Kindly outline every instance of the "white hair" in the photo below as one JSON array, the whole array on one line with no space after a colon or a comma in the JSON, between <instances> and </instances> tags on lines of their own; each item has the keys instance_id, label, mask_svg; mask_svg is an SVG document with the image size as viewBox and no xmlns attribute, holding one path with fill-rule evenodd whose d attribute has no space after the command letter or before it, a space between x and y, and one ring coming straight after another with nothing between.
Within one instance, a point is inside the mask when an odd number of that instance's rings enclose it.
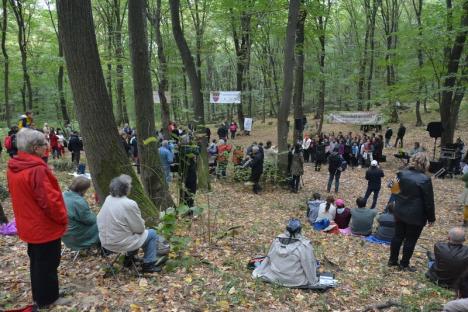
<instances>
[{"instance_id":1,"label":"white hair","mask_svg":"<svg viewBox=\"0 0 468 312\"><path fill-rule=\"evenodd\" d=\"M118 177L112 179L109 186L109 191L112 197L120 197L127 196L130 192L131 187L132 179L129 175L123 174Z\"/></svg>"},{"instance_id":2,"label":"white hair","mask_svg":"<svg viewBox=\"0 0 468 312\"><path fill-rule=\"evenodd\" d=\"M22 128L16 135L16 141L17 149L25 152L30 154L34 154L34 147L47 144L46 141L45 135L39 131L27 128Z\"/></svg>"},{"instance_id":3,"label":"white hair","mask_svg":"<svg viewBox=\"0 0 468 312\"><path fill-rule=\"evenodd\" d=\"M456 243L462 244L465 240L465 232L463 228L459 227L455 227L449 230L449 237L451 242Z\"/></svg>"}]
</instances>

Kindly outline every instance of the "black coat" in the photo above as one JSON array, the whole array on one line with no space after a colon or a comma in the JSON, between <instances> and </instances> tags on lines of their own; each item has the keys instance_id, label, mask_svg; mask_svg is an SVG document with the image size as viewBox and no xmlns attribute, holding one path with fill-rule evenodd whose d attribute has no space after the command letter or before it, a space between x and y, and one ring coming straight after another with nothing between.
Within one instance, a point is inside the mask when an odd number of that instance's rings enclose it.
<instances>
[{"instance_id":1,"label":"black coat","mask_svg":"<svg viewBox=\"0 0 468 312\"><path fill-rule=\"evenodd\" d=\"M80 152L83 148L83 144L79 137L76 135L71 135L68 144L68 148L70 152L74 152L75 153Z\"/></svg>"},{"instance_id":2,"label":"black coat","mask_svg":"<svg viewBox=\"0 0 468 312\"><path fill-rule=\"evenodd\" d=\"M264 161L263 156L260 152L257 152L252 158L252 162L250 163L251 169L251 174L253 178L260 177L263 172L263 165Z\"/></svg>"},{"instance_id":3,"label":"black coat","mask_svg":"<svg viewBox=\"0 0 468 312\"><path fill-rule=\"evenodd\" d=\"M377 190L381 188L381 180L383 176L384 178L384 172L380 168L373 166L372 166L366 171L366 175L365 177L367 181L368 179L368 188L372 190Z\"/></svg>"},{"instance_id":4,"label":"black coat","mask_svg":"<svg viewBox=\"0 0 468 312\"><path fill-rule=\"evenodd\" d=\"M391 138L393 134L393 130L390 128L386 130L385 134L385 138L389 139Z\"/></svg>"},{"instance_id":5,"label":"black coat","mask_svg":"<svg viewBox=\"0 0 468 312\"><path fill-rule=\"evenodd\" d=\"M433 281L447 287L454 288L456 282L459 277L468 267L468 246L464 246L461 244L455 244L443 242L435 243L434 252L435 262L429 270L427 276Z\"/></svg>"},{"instance_id":6,"label":"black coat","mask_svg":"<svg viewBox=\"0 0 468 312\"><path fill-rule=\"evenodd\" d=\"M343 159L342 159L338 153L334 152L329 156L329 165L328 169L330 173L335 173L340 167L341 169Z\"/></svg>"},{"instance_id":7,"label":"black coat","mask_svg":"<svg viewBox=\"0 0 468 312\"><path fill-rule=\"evenodd\" d=\"M404 126L400 126L402 127L399 127L397 134L397 137L402 138L403 138L406 132L406 128Z\"/></svg>"},{"instance_id":8,"label":"black coat","mask_svg":"<svg viewBox=\"0 0 468 312\"><path fill-rule=\"evenodd\" d=\"M218 129L217 133L220 138L222 138L226 137L228 133L227 128L223 127L222 127L218 128Z\"/></svg>"},{"instance_id":9,"label":"black coat","mask_svg":"<svg viewBox=\"0 0 468 312\"><path fill-rule=\"evenodd\" d=\"M409 169L398 172L397 175L400 187L400 193L396 194L396 201L394 214L397 220L409 224L423 226L428 222L435 222L435 209L433 188L431 178L426 175L425 174L410 167Z\"/></svg>"}]
</instances>

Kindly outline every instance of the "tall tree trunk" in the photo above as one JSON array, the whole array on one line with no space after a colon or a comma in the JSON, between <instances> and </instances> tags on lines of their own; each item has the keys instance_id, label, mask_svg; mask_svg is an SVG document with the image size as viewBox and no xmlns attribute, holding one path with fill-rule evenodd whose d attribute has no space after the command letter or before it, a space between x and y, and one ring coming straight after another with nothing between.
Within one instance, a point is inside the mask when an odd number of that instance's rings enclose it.
<instances>
[{"instance_id":1,"label":"tall tree trunk","mask_svg":"<svg viewBox=\"0 0 468 312\"><path fill-rule=\"evenodd\" d=\"M204 106L203 97L201 91L201 80L197 73L196 67L191 53L181 28L180 21L180 0L170 0L170 6L172 25L172 31L182 59L191 87L194 107L195 121L198 124L204 125Z\"/></svg>"},{"instance_id":2,"label":"tall tree trunk","mask_svg":"<svg viewBox=\"0 0 468 312\"><path fill-rule=\"evenodd\" d=\"M458 118L458 114L461 102L464 96L468 78L466 76L468 71L466 62L468 59L465 52L465 63L462 68L461 75L456 76L460 66L460 61L462 57L467 34L468 34L468 0L463 0L463 9L461 19L461 25L460 29L457 33L452 46L445 49L450 50L446 62L447 62L446 66L447 70L443 80L441 101L439 105L440 111L441 121L444 126L444 130L442 134L441 142L442 146L453 143L455 129ZM449 15L451 10L448 8Z\"/></svg>"},{"instance_id":3,"label":"tall tree trunk","mask_svg":"<svg viewBox=\"0 0 468 312\"><path fill-rule=\"evenodd\" d=\"M173 35L177 45L188 77L190 82L194 107L195 116L194 120L197 130L202 134L200 142L201 150L200 161L197 163L198 183L201 189L207 190L210 188L208 170L208 157L207 153L208 139L205 132L204 104L201 89L201 77L198 75L193 58L181 28L180 19L180 0L170 0L170 7L172 26Z\"/></svg>"},{"instance_id":4,"label":"tall tree trunk","mask_svg":"<svg viewBox=\"0 0 468 312\"><path fill-rule=\"evenodd\" d=\"M241 91L242 99L245 99L245 94L247 89L247 85L244 80L245 75L248 75L250 59L251 43L250 33L251 29L251 14L243 10L240 15L240 37L235 24L235 17L233 12L231 9L231 25L233 34L233 38L237 61L236 68L236 90ZM237 106L237 110L239 125L242 131L244 129L244 125L243 100Z\"/></svg>"},{"instance_id":5,"label":"tall tree trunk","mask_svg":"<svg viewBox=\"0 0 468 312\"><path fill-rule=\"evenodd\" d=\"M372 99L371 94L372 96L372 85L374 69L374 61L375 39L375 33L376 15L381 2L381 0L373 0L371 19L370 28L370 34L369 38L370 46L370 52L369 69L367 81L367 96L366 100L367 104L367 110L369 111L371 107Z\"/></svg>"},{"instance_id":6,"label":"tall tree trunk","mask_svg":"<svg viewBox=\"0 0 468 312\"><path fill-rule=\"evenodd\" d=\"M164 210L174 205L174 203L169 192L160 161L158 152L159 145L157 140L151 141L147 139L155 136L156 132L154 120L154 108L150 69L149 65L148 44L146 24L145 5L145 0L130 0L128 7L128 22L131 56L133 72L133 80L137 131L138 139L138 150L141 166L141 179L145 190L155 205Z\"/></svg>"},{"instance_id":7,"label":"tall tree trunk","mask_svg":"<svg viewBox=\"0 0 468 312\"><path fill-rule=\"evenodd\" d=\"M60 34L71 86L74 98L74 103L84 143L84 147L94 186L101 204L109 193L109 184L112 178L116 177L123 173L130 175L134 179L130 197L137 201L148 226L155 226L158 222L158 212L152 201L146 196L121 143L114 117L113 111L107 91L98 52L90 0L57 0L57 7L60 29Z\"/></svg>"},{"instance_id":8,"label":"tall tree trunk","mask_svg":"<svg viewBox=\"0 0 468 312\"><path fill-rule=\"evenodd\" d=\"M187 84L187 80L185 68L182 70L183 84L183 99L185 114L185 120L187 125L190 121L189 111L190 112L189 106Z\"/></svg>"},{"instance_id":9,"label":"tall tree trunk","mask_svg":"<svg viewBox=\"0 0 468 312\"><path fill-rule=\"evenodd\" d=\"M10 0L10 4L12 8L18 27L18 43L20 51L21 57L21 64L23 72L23 76L24 86L23 90L24 94L23 101L23 106L26 106L26 109L31 110L33 109L33 99L31 82L27 62L27 26L24 17L23 7L21 1ZM27 93L27 103L25 100L25 96Z\"/></svg>"},{"instance_id":10,"label":"tall tree trunk","mask_svg":"<svg viewBox=\"0 0 468 312\"><path fill-rule=\"evenodd\" d=\"M3 0L2 3L3 16L2 23L2 35L1 44L2 52L4 59L4 93L5 119L8 127L11 127L11 121L9 98L9 58L6 47L6 42L8 22L8 17L7 0Z\"/></svg>"},{"instance_id":11,"label":"tall tree trunk","mask_svg":"<svg viewBox=\"0 0 468 312\"><path fill-rule=\"evenodd\" d=\"M71 121L69 116L65 97L64 88L64 67L62 63L60 63L58 71L57 80L57 86L59 95L60 111L61 109L62 118L65 124L69 124ZM62 45L60 41L59 34L58 36L59 52L58 54L59 58L63 59L63 50Z\"/></svg>"},{"instance_id":12,"label":"tall tree trunk","mask_svg":"<svg viewBox=\"0 0 468 312\"><path fill-rule=\"evenodd\" d=\"M423 0L414 0L412 1L415 12L418 25L418 37L417 52L419 71L418 78L419 82L418 85L418 93L416 105L416 126L422 126L423 122L421 117L420 108L421 101L423 88L425 83L424 81L424 77L421 72L423 67L424 61L423 57L422 42L423 38L422 37L423 33L422 32L422 24L421 19L423 4Z\"/></svg>"},{"instance_id":13,"label":"tall tree trunk","mask_svg":"<svg viewBox=\"0 0 468 312\"><path fill-rule=\"evenodd\" d=\"M304 116L303 107L304 67L304 40L305 22L307 14L306 8L304 6L304 1L300 1L302 2L296 33L296 62L295 73L294 92L293 99L294 115L295 123L300 121L301 127L295 125L294 130L294 140L302 139L303 133L303 125L302 120Z\"/></svg>"},{"instance_id":14,"label":"tall tree trunk","mask_svg":"<svg viewBox=\"0 0 468 312\"><path fill-rule=\"evenodd\" d=\"M113 0L112 8L113 10L113 15L115 19L115 27L113 37L114 49L114 53L116 61L116 82L116 97L117 119L117 124L122 125L129 122L128 118L124 86L124 68L123 64L124 56L122 38L122 33L125 16L126 9L129 1L125 1L124 5L122 10L120 0Z\"/></svg>"},{"instance_id":15,"label":"tall tree trunk","mask_svg":"<svg viewBox=\"0 0 468 312\"><path fill-rule=\"evenodd\" d=\"M107 56L107 74L106 81L109 97L113 108L113 98L112 77L112 56L113 44L112 40L114 31L112 21L107 25Z\"/></svg>"},{"instance_id":16,"label":"tall tree trunk","mask_svg":"<svg viewBox=\"0 0 468 312\"><path fill-rule=\"evenodd\" d=\"M153 14L148 14L151 16L150 20L155 30L156 41L157 47L157 52L159 63L159 75L158 92L160 100L161 106L161 117L163 133L165 138L169 139L168 127L170 120L170 108L165 93L168 87L167 70L167 63L164 49L164 45L162 36L161 31L161 0L157 0L155 10Z\"/></svg>"},{"instance_id":17,"label":"tall tree trunk","mask_svg":"<svg viewBox=\"0 0 468 312\"><path fill-rule=\"evenodd\" d=\"M358 84L357 101L358 99L358 109L359 111L363 110L365 98L364 88L365 84L365 77L367 65L368 57L368 49L371 27L371 23L370 19L371 15L370 0L364 0L365 11L366 17L366 27L364 43L363 54L361 58L359 67Z\"/></svg>"},{"instance_id":18,"label":"tall tree trunk","mask_svg":"<svg viewBox=\"0 0 468 312\"><path fill-rule=\"evenodd\" d=\"M281 103L278 111L277 134L278 147L279 151L278 158L278 164L280 172L283 176L287 176L288 154L288 147L287 149L289 126L288 119L291 103L293 91L294 67L294 58L295 36L298 22L301 3L301 0L290 0L289 7L288 20L284 49L283 85L283 91Z\"/></svg>"}]
</instances>

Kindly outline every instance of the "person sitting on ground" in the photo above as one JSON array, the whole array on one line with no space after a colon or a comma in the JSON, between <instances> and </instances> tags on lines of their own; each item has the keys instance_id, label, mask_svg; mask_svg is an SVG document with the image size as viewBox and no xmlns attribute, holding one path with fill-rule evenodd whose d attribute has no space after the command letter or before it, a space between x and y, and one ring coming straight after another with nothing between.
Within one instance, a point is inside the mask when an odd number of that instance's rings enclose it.
<instances>
[{"instance_id":1,"label":"person sitting on ground","mask_svg":"<svg viewBox=\"0 0 468 312\"><path fill-rule=\"evenodd\" d=\"M357 208L351 209L351 230L352 234L356 235L369 236L372 232L372 228L374 219L377 213L377 211L373 209L366 208L366 200L360 196L356 201Z\"/></svg>"},{"instance_id":2,"label":"person sitting on ground","mask_svg":"<svg viewBox=\"0 0 468 312\"><path fill-rule=\"evenodd\" d=\"M418 153L423 152L426 150L422 147L421 147L419 142L415 142L414 144L414 148L410 150L409 155L410 156L412 156Z\"/></svg>"},{"instance_id":3,"label":"person sitting on ground","mask_svg":"<svg viewBox=\"0 0 468 312\"><path fill-rule=\"evenodd\" d=\"M84 197L91 184L90 180L82 176L78 176L73 179L68 191L63 193L64 202L67 209L68 221L68 227L67 231L62 238L62 240L67 247L73 250L78 250L91 248L99 243L99 235L96 220L96 215L91 210Z\"/></svg>"},{"instance_id":4,"label":"person sitting on ground","mask_svg":"<svg viewBox=\"0 0 468 312\"><path fill-rule=\"evenodd\" d=\"M393 237L395 230L395 218L393 213L394 211L394 202L389 202L386 208L384 213L380 214L377 220L378 222L378 226L377 231L374 235L374 237L380 240L390 242Z\"/></svg>"},{"instance_id":5,"label":"person sitting on ground","mask_svg":"<svg viewBox=\"0 0 468 312\"><path fill-rule=\"evenodd\" d=\"M468 311L468 270L465 270L458 280L456 288L456 293L457 299L451 301L444 305L443 312L464 312Z\"/></svg>"},{"instance_id":6,"label":"person sitting on ground","mask_svg":"<svg viewBox=\"0 0 468 312\"><path fill-rule=\"evenodd\" d=\"M319 279L317 275L317 263L311 242L301 235L301 222L297 219L291 219L288 223L285 233L279 235L273 242L267 256L257 268L252 273L252 278L259 278L267 282L279 284L288 287L294 287L307 288L315 286L319 284Z\"/></svg>"},{"instance_id":7,"label":"person sitting on ground","mask_svg":"<svg viewBox=\"0 0 468 312\"><path fill-rule=\"evenodd\" d=\"M344 200L340 199L335 200L336 209L335 222L337 225L339 229L343 229L348 228L351 217L351 212L349 208L345 208L345 205Z\"/></svg>"},{"instance_id":8,"label":"person sitting on ground","mask_svg":"<svg viewBox=\"0 0 468 312\"><path fill-rule=\"evenodd\" d=\"M332 221L334 221L336 214L336 206L334 205L335 201L334 197L332 196L328 196L325 203L322 203L319 207L318 215L316 221L320 221L326 219L327 219L331 222Z\"/></svg>"},{"instance_id":9,"label":"person sitting on ground","mask_svg":"<svg viewBox=\"0 0 468 312\"><path fill-rule=\"evenodd\" d=\"M144 254L142 271L149 273L161 271L161 266L157 262L157 245L158 237L154 229L145 229L145 222L141 216L141 213L137 203L126 196L130 195L132 178L127 175L123 174L118 177L112 179L109 186L110 192L97 216L97 223L102 247L112 252L122 252L133 253L142 247ZM126 255L126 262L130 264L133 256Z\"/></svg>"},{"instance_id":10,"label":"person sitting on ground","mask_svg":"<svg viewBox=\"0 0 468 312\"><path fill-rule=\"evenodd\" d=\"M434 245L434 253L428 252L429 261L429 269L426 275L432 281L442 286L450 288L454 288L457 279L464 270L468 268L468 246L464 246L463 243L465 240L465 233L463 228L459 227L455 227L449 231L448 242L439 242Z\"/></svg>"},{"instance_id":11,"label":"person sitting on ground","mask_svg":"<svg viewBox=\"0 0 468 312\"><path fill-rule=\"evenodd\" d=\"M307 212L307 216L310 224L313 225L313 224L316 220L317 219L320 206L322 203L326 203L322 200L321 199L321 195L318 193L314 193L312 199L307 202L307 207L308 205Z\"/></svg>"}]
</instances>

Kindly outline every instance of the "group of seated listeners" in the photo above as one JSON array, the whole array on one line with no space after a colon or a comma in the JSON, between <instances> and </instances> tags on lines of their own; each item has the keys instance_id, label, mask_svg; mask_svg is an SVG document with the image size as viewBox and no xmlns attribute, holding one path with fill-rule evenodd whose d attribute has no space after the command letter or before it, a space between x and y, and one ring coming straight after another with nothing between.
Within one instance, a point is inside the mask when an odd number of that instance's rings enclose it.
<instances>
[{"instance_id":1,"label":"group of seated listeners","mask_svg":"<svg viewBox=\"0 0 468 312\"><path fill-rule=\"evenodd\" d=\"M312 227L316 230L330 233L353 234L351 235L370 236L372 233L374 221L377 214L375 209L366 208L366 199L362 197L357 198L355 208L347 208L343 199L336 199L332 196L328 196L325 201L321 200L321 195L316 192L308 203L307 217ZM394 229L395 219L393 213L394 203L390 201L385 210L377 219L378 224L377 231L371 236L375 239L384 243L390 243L394 233Z\"/></svg>"},{"instance_id":2,"label":"group of seated listeners","mask_svg":"<svg viewBox=\"0 0 468 312\"><path fill-rule=\"evenodd\" d=\"M68 228L62 239L65 245L72 250L76 251L89 249L95 246L101 247L104 254L110 252L125 253L124 266L128 267L138 262L135 256L140 248L145 252L141 268L142 272L150 273L161 271L161 267L167 259L166 255L169 251L169 247L163 238L157 235L154 229L146 229L144 221L137 203L127 197L130 193L132 180L129 175L122 175L111 180L109 188L110 192L97 216L91 210L84 196L90 185L90 180L83 176L75 177L68 190L63 195L68 217Z\"/></svg>"}]
</instances>

